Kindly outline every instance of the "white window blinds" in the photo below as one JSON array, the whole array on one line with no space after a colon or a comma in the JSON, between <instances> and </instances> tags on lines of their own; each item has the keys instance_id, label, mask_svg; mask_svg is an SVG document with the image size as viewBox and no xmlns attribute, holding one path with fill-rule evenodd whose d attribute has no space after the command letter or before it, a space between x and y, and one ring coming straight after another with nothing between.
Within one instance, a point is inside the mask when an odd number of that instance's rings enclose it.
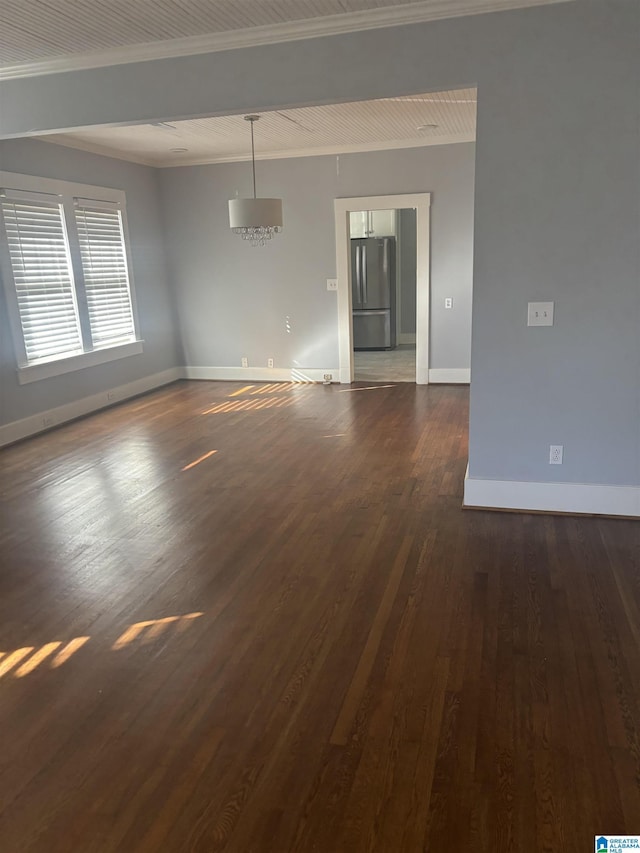
<instances>
[{"instance_id":1,"label":"white window blinds","mask_svg":"<svg viewBox=\"0 0 640 853\"><path fill-rule=\"evenodd\" d=\"M71 263L61 204L55 201L37 200L15 200L4 198L1 203L27 361L57 357L82 351L82 346Z\"/></svg>"},{"instance_id":2,"label":"white window blinds","mask_svg":"<svg viewBox=\"0 0 640 853\"><path fill-rule=\"evenodd\" d=\"M76 199L75 214L93 347L101 347L109 344L136 339L121 214L118 206L105 203Z\"/></svg>"}]
</instances>

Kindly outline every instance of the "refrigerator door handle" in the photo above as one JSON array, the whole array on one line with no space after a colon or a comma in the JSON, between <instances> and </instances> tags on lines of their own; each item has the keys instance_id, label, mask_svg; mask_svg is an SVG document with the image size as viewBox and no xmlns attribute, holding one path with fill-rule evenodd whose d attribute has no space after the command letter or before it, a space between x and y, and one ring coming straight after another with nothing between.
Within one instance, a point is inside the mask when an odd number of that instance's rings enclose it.
<instances>
[{"instance_id":1,"label":"refrigerator door handle","mask_svg":"<svg viewBox=\"0 0 640 853\"><path fill-rule=\"evenodd\" d=\"M362 285L363 294L361 302L365 306L368 300L367 279L367 260L366 245L362 244L362 249L361 279Z\"/></svg>"},{"instance_id":2,"label":"refrigerator door handle","mask_svg":"<svg viewBox=\"0 0 640 853\"><path fill-rule=\"evenodd\" d=\"M360 304L362 303L361 290L361 269L360 250L360 246L356 243L355 250L355 291L357 300Z\"/></svg>"}]
</instances>

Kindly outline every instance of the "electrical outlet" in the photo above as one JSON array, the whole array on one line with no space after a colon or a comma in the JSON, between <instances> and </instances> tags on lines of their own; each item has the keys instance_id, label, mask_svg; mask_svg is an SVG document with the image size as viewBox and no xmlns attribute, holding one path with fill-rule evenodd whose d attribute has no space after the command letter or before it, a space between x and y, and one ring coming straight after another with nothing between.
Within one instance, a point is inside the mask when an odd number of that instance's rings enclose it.
<instances>
[{"instance_id":1,"label":"electrical outlet","mask_svg":"<svg viewBox=\"0 0 640 853\"><path fill-rule=\"evenodd\" d=\"M445 309L452 309L453 307L453 300L451 297L447 297L446 299L445 297Z\"/></svg>"},{"instance_id":2,"label":"electrical outlet","mask_svg":"<svg viewBox=\"0 0 640 853\"><path fill-rule=\"evenodd\" d=\"M333 374L329 373L325 373L324 376L324 380L322 380L326 383L331 383L333 380Z\"/></svg>"},{"instance_id":3,"label":"electrical outlet","mask_svg":"<svg viewBox=\"0 0 640 853\"><path fill-rule=\"evenodd\" d=\"M528 315L527 326L553 326L554 322L554 302L530 302L528 305Z\"/></svg>"},{"instance_id":4,"label":"electrical outlet","mask_svg":"<svg viewBox=\"0 0 640 853\"><path fill-rule=\"evenodd\" d=\"M550 445L549 452L549 464L560 465L563 463L563 446L559 445Z\"/></svg>"},{"instance_id":5,"label":"electrical outlet","mask_svg":"<svg viewBox=\"0 0 640 853\"><path fill-rule=\"evenodd\" d=\"M47 428L55 425L55 420L53 416L44 416L43 419L42 424L43 422L43 427Z\"/></svg>"},{"instance_id":6,"label":"electrical outlet","mask_svg":"<svg viewBox=\"0 0 640 853\"><path fill-rule=\"evenodd\" d=\"M116 397L115 391L108 391L107 394L107 400L109 401L111 401L115 400L115 395Z\"/></svg>"},{"instance_id":7,"label":"electrical outlet","mask_svg":"<svg viewBox=\"0 0 640 853\"><path fill-rule=\"evenodd\" d=\"M241 362L241 366L244 368L248 367L248 360L246 357L242 357Z\"/></svg>"},{"instance_id":8,"label":"electrical outlet","mask_svg":"<svg viewBox=\"0 0 640 853\"><path fill-rule=\"evenodd\" d=\"M338 283L337 279L333 278L334 279L328 279L326 280L327 290L330 291L337 291L338 287Z\"/></svg>"},{"instance_id":9,"label":"electrical outlet","mask_svg":"<svg viewBox=\"0 0 640 853\"><path fill-rule=\"evenodd\" d=\"M269 358L267 361L267 364L268 368L273 368L274 366L274 360L273 358Z\"/></svg>"}]
</instances>

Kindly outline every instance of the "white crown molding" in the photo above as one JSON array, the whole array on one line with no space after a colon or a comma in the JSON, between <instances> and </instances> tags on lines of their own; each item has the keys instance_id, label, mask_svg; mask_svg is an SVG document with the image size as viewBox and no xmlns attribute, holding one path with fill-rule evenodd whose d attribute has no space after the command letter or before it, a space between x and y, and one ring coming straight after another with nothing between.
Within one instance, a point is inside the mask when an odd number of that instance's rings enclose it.
<instances>
[{"instance_id":1,"label":"white crown molding","mask_svg":"<svg viewBox=\"0 0 640 853\"><path fill-rule=\"evenodd\" d=\"M116 65L179 57L300 40L431 21L528 7L570 2L576 0L420 0L399 6L381 8L229 31L152 42L7 65L0 72L0 80L15 79Z\"/></svg>"},{"instance_id":2,"label":"white crown molding","mask_svg":"<svg viewBox=\"0 0 640 853\"><path fill-rule=\"evenodd\" d=\"M345 145L323 146L301 149L294 149L265 153L256 156L256 160L274 160L304 157L320 156L370 152L399 149L425 147L475 141L475 131L466 134L446 135L431 139L417 140L399 140ZM251 158L243 155L206 159L200 159L196 158L178 163L164 163L158 168L170 168L187 165L208 165L241 162L250 162Z\"/></svg>"},{"instance_id":3,"label":"white crown molding","mask_svg":"<svg viewBox=\"0 0 640 853\"><path fill-rule=\"evenodd\" d=\"M284 150L256 155L256 160L272 160L381 151L475 142L475 132L463 133L465 134L444 135L430 139L418 140L400 140L347 145L321 146L312 148ZM38 140L99 155L157 168L171 168L243 162L250 162L251 158L245 154L234 156L203 158L182 158L178 161L164 162L139 156L132 153L113 150L106 146L73 138L63 141L59 139L49 139L46 135L38 136Z\"/></svg>"},{"instance_id":4,"label":"white crown molding","mask_svg":"<svg viewBox=\"0 0 640 853\"><path fill-rule=\"evenodd\" d=\"M83 151L94 154L141 165L159 168L158 165L151 160L137 155L135 153L114 151L107 146L87 142L83 140L71 139L63 141L58 139L52 139L47 135L36 135L37 140L52 144Z\"/></svg>"}]
</instances>

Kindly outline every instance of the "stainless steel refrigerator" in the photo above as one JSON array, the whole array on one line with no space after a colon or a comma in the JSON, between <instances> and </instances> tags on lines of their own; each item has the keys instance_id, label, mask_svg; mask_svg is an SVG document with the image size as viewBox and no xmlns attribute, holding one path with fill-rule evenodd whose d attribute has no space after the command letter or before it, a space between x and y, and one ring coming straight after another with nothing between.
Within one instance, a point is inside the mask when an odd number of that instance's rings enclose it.
<instances>
[{"instance_id":1,"label":"stainless steel refrigerator","mask_svg":"<svg viewBox=\"0 0 640 853\"><path fill-rule=\"evenodd\" d=\"M351 270L353 325L353 342L355 350L372 350L393 349L396 345L396 329L395 306L396 301L395 278L396 263L395 258L395 237L376 238L366 238L351 239Z\"/></svg>"}]
</instances>

